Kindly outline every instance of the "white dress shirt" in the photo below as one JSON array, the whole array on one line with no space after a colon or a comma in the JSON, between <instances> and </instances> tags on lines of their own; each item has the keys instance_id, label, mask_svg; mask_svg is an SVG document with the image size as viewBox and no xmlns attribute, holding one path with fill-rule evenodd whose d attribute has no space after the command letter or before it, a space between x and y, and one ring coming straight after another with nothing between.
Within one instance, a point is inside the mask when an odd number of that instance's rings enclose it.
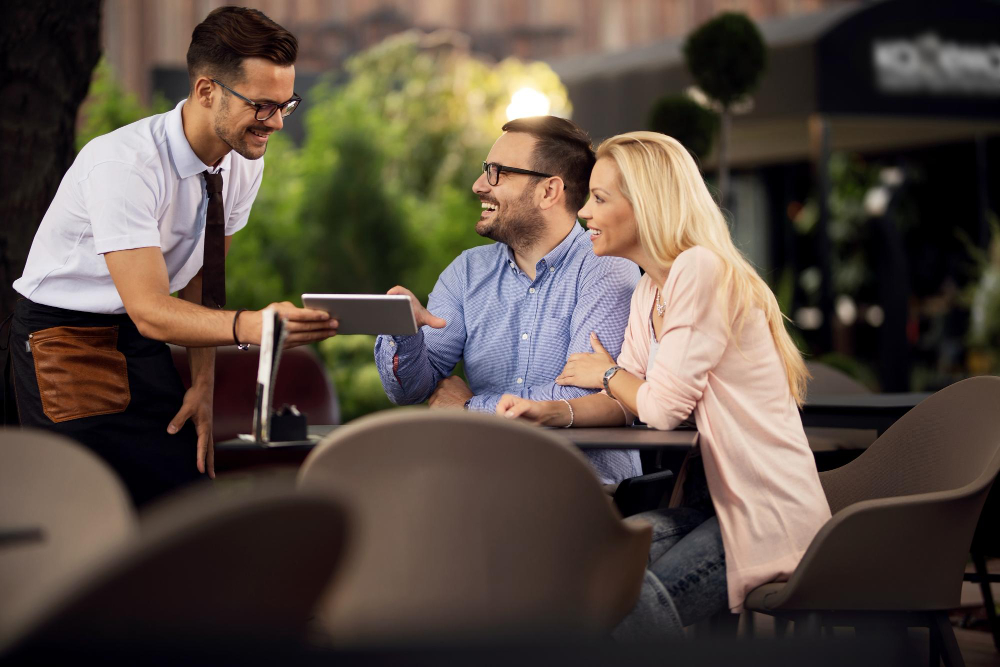
<instances>
[{"instance_id":1,"label":"white dress shirt","mask_svg":"<svg viewBox=\"0 0 1000 667\"><path fill-rule=\"evenodd\" d=\"M126 312L102 255L108 252L146 247L160 247L166 264L171 293L183 288L202 267L207 203L203 171L222 172L224 181L223 195L227 237L245 226L261 182L264 159L250 161L231 151L215 169L207 166L196 155L184 135L181 111L184 100L168 113L151 116L92 140L81 151L65 175L35 235L22 277L12 284L15 290L35 303L84 312L115 314Z\"/></svg>"}]
</instances>

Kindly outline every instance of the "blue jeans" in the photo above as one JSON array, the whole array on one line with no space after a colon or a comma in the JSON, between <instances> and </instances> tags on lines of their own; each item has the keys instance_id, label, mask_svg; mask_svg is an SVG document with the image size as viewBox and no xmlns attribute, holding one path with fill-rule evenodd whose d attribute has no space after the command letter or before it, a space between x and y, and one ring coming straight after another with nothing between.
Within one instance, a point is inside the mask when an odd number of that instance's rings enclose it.
<instances>
[{"instance_id":1,"label":"blue jeans","mask_svg":"<svg viewBox=\"0 0 1000 667\"><path fill-rule=\"evenodd\" d=\"M685 483L685 501L694 500L694 505L647 512L635 516L653 525L653 532L648 565L637 604L613 632L614 638L625 641L665 639L682 636L684 627L728 609L728 596L724 551L718 520L710 503L697 501L708 497L698 493L704 483L703 471L696 470L690 484Z\"/></svg>"}]
</instances>

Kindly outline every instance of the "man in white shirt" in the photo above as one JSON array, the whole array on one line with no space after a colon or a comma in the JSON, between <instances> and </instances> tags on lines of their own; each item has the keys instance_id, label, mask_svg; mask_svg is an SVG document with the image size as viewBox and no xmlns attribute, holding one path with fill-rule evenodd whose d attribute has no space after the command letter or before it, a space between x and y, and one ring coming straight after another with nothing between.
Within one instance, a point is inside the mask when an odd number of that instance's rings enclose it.
<instances>
[{"instance_id":1,"label":"man in white shirt","mask_svg":"<svg viewBox=\"0 0 1000 667\"><path fill-rule=\"evenodd\" d=\"M56 430L87 445L116 469L139 505L205 474L215 477L211 434L215 346L260 344L261 317L255 313L221 310L225 303L224 261L232 235L245 225L261 181L268 138L301 101L294 93L295 37L257 10L222 6L195 28L187 55L190 96L171 111L142 120L98 138L84 147L64 178L36 234L22 277L13 286L21 294L10 330L12 381L20 424ZM288 322L291 346L335 335L337 325L324 312L272 304ZM185 393L165 342L188 346L193 386Z\"/></svg>"}]
</instances>

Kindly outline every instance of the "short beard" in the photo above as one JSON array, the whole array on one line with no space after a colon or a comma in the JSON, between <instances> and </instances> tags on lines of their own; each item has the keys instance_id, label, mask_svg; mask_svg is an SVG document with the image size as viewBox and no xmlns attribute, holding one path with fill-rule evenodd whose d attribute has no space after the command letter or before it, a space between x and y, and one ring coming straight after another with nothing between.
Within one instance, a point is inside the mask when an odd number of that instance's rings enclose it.
<instances>
[{"instance_id":1,"label":"short beard","mask_svg":"<svg viewBox=\"0 0 1000 667\"><path fill-rule=\"evenodd\" d=\"M509 210L505 214L498 213L493 221L487 225L480 223L476 225L476 232L482 236L507 245L517 252L525 250L533 246L541 237L543 233L544 221L541 214L532 202L536 180L532 178L532 182L526 185L518 199L509 206Z\"/></svg>"},{"instance_id":2,"label":"short beard","mask_svg":"<svg viewBox=\"0 0 1000 667\"><path fill-rule=\"evenodd\" d=\"M216 117L213 128L218 138L228 145L231 149L246 159L251 160L261 159L266 151L267 145L266 143L258 155L248 144L245 138L245 130L258 128L247 128L238 134L235 133L229 123L230 114L228 97L223 96L220 112Z\"/></svg>"}]
</instances>

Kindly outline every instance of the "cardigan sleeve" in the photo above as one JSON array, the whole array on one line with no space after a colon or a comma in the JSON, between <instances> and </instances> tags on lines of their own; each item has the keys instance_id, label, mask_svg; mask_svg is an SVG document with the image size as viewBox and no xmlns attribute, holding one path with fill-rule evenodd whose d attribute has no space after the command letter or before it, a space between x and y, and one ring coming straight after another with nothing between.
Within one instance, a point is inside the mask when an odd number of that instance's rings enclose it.
<instances>
[{"instance_id":1,"label":"cardigan sleeve","mask_svg":"<svg viewBox=\"0 0 1000 667\"><path fill-rule=\"evenodd\" d=\"M637 394L638 417L651 427L665 430L673 428L689 416L702 396L710 374L720 361L727 346L729 331L718 300L718 289L722 276L722 262L709 250L696 246L678 255L672 266L663 290L666 308L666 314L656 362Z\"/></svg>"}]
</instances>

